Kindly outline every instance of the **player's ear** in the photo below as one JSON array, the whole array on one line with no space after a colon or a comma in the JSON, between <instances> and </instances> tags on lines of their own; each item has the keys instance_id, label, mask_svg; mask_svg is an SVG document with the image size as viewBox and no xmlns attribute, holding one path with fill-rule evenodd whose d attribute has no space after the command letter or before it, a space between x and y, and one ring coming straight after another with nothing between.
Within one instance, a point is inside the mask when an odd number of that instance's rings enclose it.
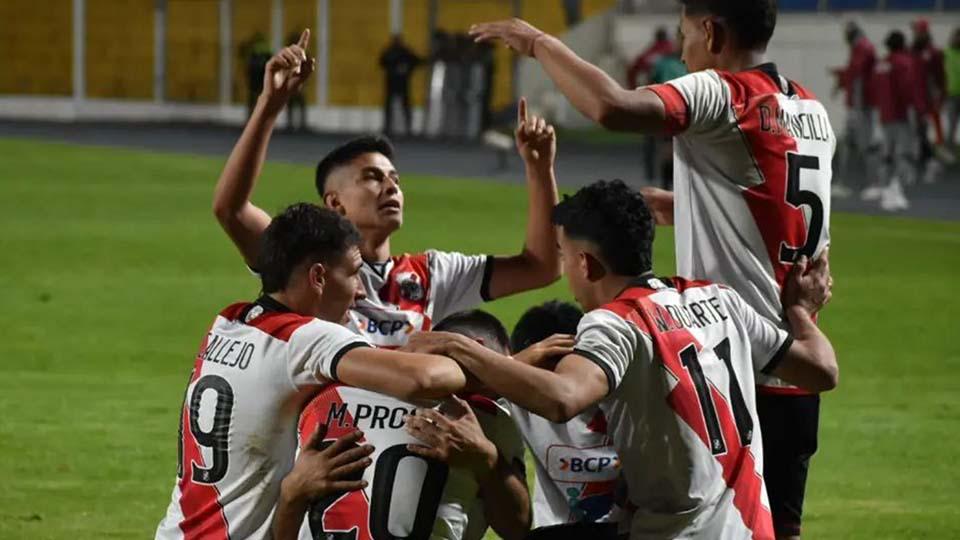
<instances>
[{"instance_id":1,"label":"player's ear","mask_svg":"<svg viewBox=\"0 0 960 540\"><path fill-rule=\"evenodd\" d=\"M583 276L589 281L594 282L604 278L607 272L602 263L597 257L590 253L585 253L581 253L583 258L582 265Z\"/></svg>"},{"instance_id":2,"label":"player's ear","mask_svg":"<svg viewBox=\"0 0 960 540\"><path fill-rule=\"evenodd\" d=\"M722 51L727 33L726 28L715 19L711 17L705 17L703 22L704 40L708 52L712 54L718 54Z\"/></svg>"},{"instance_id":3,"label":"player's ear","mask_svg":"<svg viewBox=\"0 0 960 540\"><path fill-rule=\"evenodd\" d=\"M325 284L326 270L322 263L313 263L308 270L308 277L311 288L315 289L322 294L324 285Z\"/></svg>"},{"instance_id":4,"label":"player's ear","mask_svg":"<svg viewBox=\"0 0 960 540\"><path fill-rule=\"evenodd\" d=\"M323 195L323 202L324 206L336 212L341 215L345 215L345 209L339 198L338 194L335 192L329 192Z\"/></svg>"}]
</instances>

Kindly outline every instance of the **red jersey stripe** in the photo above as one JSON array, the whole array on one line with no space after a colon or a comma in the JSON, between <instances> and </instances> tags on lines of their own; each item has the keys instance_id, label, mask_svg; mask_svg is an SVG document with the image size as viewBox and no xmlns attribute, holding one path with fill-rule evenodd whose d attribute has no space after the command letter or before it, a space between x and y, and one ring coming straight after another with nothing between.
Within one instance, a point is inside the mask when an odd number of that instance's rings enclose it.
<instances>
[{"instance_id":1,"label":"red jersey stripe","mask_svg":"<svg viewBox=\"0 0 960 540\"><path fill-rule=\"evenodd\" d=\"M664 105L666 118L666 134L672 135L683 132L689 125L689 117L687 104L679 91L674 87L668 84L659 84L646 87L660 98Z\"/></svg>"}]
</instances>

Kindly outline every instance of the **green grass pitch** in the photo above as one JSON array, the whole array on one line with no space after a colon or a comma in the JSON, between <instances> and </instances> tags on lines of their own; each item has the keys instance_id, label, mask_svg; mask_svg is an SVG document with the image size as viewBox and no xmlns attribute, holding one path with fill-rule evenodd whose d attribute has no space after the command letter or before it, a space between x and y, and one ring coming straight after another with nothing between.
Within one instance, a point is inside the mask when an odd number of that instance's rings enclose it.
<instances>
[{"instance_id":1,"label":"green grass pitch","mask_svg":"<svg viewBox=\"0 0 960 540\"><path fill-rule=\"evenodd\" d=\"M0 538L150 538L166 507L174 478L178 409L195 350L212 316L228 302L255 297L258 286L214 221L210 210L211 190L224 160L8 139L0 140L0 480ZM822 315L822 325L833 339L841 362L841 387L824 398L820 450L813 464L806 506L805 536L812 539L945 538L957 535L960 470L955 461L960 442L960 358L956 344L960 306L956 277L960 262L960 224L839 214L834 216L832 258L836 281L834 301ZM394 241L395 252L433 248L482 253L509 253L521 247L526 200L522 186L465 180L406 176L407 222ZM298 200L314 200L310 168L269 163L255 200L271 211ZM511 326L525 307L548 298L569 296L562 281L550 288L488 305L490 310ZM673 273L672 230L662 229L655 249L658 273Z\"/></svg>"}]
</instances>

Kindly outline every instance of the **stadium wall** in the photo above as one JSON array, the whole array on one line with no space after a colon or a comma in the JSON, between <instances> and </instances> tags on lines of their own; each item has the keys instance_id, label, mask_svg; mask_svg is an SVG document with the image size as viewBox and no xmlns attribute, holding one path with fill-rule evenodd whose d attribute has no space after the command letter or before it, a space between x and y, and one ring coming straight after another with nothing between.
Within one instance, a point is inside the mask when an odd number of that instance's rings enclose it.
<instances>
[{"instance_id":1,"label":"stadium wall","mask_svg":"<svg viewBox=\"0 0 960 540\"><path fill-rule=\"evenodd\" d=\"M239 49L257 33L267 36L274 50L305 26L313 29L313 46L320 67L305 89L310 126L321 130L364 131L380 129L385 86L377 58L393 32L400 32L419 56L428 55L431 27L452 32L464 31L474 22L519 15L552 32L563 33L567 27L561 0L293 0L48 0L3 0L0 4L0 57L5 59L0 74L0 118L54 120L200 121L235 124L244 122L248 92L244 60ZM515 101L514 62L511 52L503 48L497 49L493 101L495 107L505 106ZM420 124L427 82L427 69L419 69L412 82L415 127ZM617 0L583 0L582 15L586 18L610 10Z\"/></svg>"}]
</instances>

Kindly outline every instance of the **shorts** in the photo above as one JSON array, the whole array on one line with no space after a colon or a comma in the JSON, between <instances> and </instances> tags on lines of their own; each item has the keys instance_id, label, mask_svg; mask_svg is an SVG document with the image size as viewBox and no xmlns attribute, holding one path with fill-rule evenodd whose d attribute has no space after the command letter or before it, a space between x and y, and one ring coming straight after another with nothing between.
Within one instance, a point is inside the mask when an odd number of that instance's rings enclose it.
<instances>
[{"instance_id":1,"label":"shorts","mask_svg":"<svg viewBox=\"0 0 960 540\"><path fill-rule=\"evenodd\" d=\"M536 528L528 533L524 540L618 540L617 531L618 527L616 523L573 523Z\"/></svg>"},{"instance_id":2,"label":"shorts","mask_svg":"<svg viewBox=\"0 0 960 540\"><path fill-rule=\"evenodd\" d=\"M764 463L764 479L768 494L776 536L800 536L805 489L810 459L817 450L820 400L819 395L786 395L757 393L757 408L763 441Z\"/></svg>"}]
</instances>

